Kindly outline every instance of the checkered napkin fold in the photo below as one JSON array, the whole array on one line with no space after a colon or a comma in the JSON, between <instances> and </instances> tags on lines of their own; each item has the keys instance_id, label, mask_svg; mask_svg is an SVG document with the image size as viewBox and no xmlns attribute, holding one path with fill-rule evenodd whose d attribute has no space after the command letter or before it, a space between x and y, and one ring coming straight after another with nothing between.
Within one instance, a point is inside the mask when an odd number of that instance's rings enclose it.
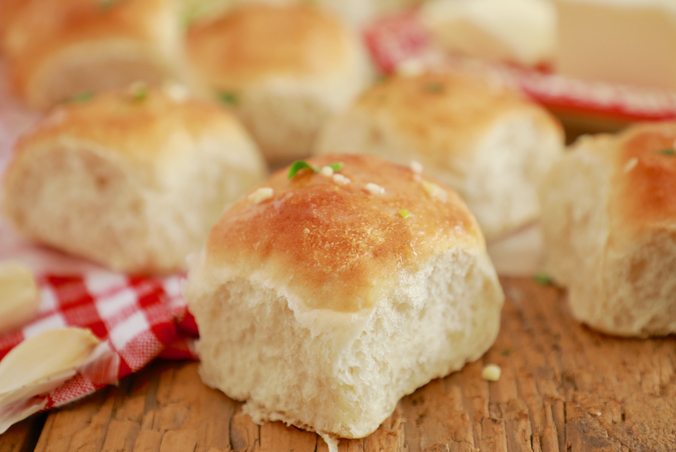
<instances>
[{"instance_id":1,"label":"checkered napkin fold","mask_svg":"<svg viewBox=\"0 0 676 452\"><path fill-rule=\"evenodd\" d=\"M73 276L38 275L41 298L38 316L21 329L0 337L0 360L24 339L49 330L67 327L77 327L88 328L101 341L87 367L48 394L35 397L20 406L0 408L0 423L13 423L32 413L60 406L90 394L140 369L157 357L172 359L196 359L192 344L198 330L181 295L182 276L176 275L163 278L131 277L100 271Z\"/></svg>"},{"instance_id":2,"label":"checkered napkin fold","mask_svg":"<svg viewBox=\"0 0 676 452\"><path fill-rule=\"evenodd\" d=\"M424 26L413 9L379 17L364 30L364 39L376 67L386 74L397 72L414 74L428 70L445 72L449 71L464 73L471 76L488 78L519 89L525 94L546 107L571 114L598 115L610 119L614 125L617 121L662 120L676 118L676 93L671 90L636 85L584 80L566 76L541 68L522 67L508 62L488 61L447 52L436 40L431 31Z\"/></svg>"}]
</instances>

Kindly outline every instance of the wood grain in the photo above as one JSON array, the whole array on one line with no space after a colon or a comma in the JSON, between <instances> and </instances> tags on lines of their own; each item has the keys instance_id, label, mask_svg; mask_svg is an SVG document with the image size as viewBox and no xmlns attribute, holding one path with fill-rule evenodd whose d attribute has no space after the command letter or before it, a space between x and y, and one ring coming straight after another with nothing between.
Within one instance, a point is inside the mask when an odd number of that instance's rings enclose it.
<instances>
[{"instance_id":1,"label":"wood grain","mask_svg":"<svg viewBox=\"0 0 676 452\"><path fill-rule=\"evenodd\" d=\"M25 452L33 450L40 434L43 425L47 416L47 413L41 413L16 424L11 427L4 433L0 435L0 452Z\"/></svg>"},{"instance_id":2,"label":"wood grain","mask_svg":"<svg viewBox=\"0 0 676 452\"><path fill-rule=\"evenodd\" d=\"M575 323L567 312L563 292L552 286L540 286L528 279L508 278L502 280L507 297L498 341L480 361L467 365L462 371L434 381L401 400L392 416L373 434L361 440L340 441L341 452L398 451L419 452L484 451L676 451L676 341L673 337L647 340L620 339L603 336ZM150 452L283 451L328 451L326 444L314 434L272 422L259 427L241 412L241 404L201 384L195 363L158 362L141 372L124 380L118 388L111 388L49 414L35 449L39 451L146 451ZM481 368L489 362L502 366L502 378L492 384L481 379ZM0 452L23 450L4 435L0 439ZM16 429L9 438L21 438Z\"/></svg>"}]
</instances>

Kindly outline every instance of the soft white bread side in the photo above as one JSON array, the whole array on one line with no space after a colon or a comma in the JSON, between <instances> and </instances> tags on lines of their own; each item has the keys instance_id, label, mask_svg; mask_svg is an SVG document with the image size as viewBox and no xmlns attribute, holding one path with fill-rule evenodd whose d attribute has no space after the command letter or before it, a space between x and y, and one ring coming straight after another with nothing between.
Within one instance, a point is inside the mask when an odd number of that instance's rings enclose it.
<instances>
[{"instance_id":1,"label":"soft white bread side","mask_svg":"<svg viewBox=\"0 0 676 452\"><path fill-rule=\"evenodd\" d=\"M118 1L75 0L25 0L13 8L11 21L7 25L0 44L9 74L17 95L33 108L45 109L80 93L122 87L139 80L154 84L169 79L190 83L185 61L179 12L175 2L166 0Z\"/></svg>"},{"instance_id":2,"label":"soft white bread side","mask_svg":"<svg viewBox=\"0 0 676 452\"><path fill-rule=\"evenodd\" d=\"M506 234L539 217L537 186L563 149L563 134L560 125L544 110L514 91L473 78L454 74L425 74L413 77L394 77L376 85L359 98L352 107L329 122L320 135L315 153L354 152L377 155L407 165L413 160L420 161L428 172L459 193L477 219L488 241Z\"/></svg>"},{"instance_id":3,"label":"soft white bread side","mask_svg":"<svg viewBox=\"0 0 676 452\"><path fill-rule=\"evenodd\" d=\"M365 85L368 78L368 66L358 36L337 19L310 6L285 6L249 5L241 7L214 21L197 24L190 28L188 38L189 56L206 85L210 87L214 95L229 104L244 123L269 161L278 164L309 155L312 143L319 128L329 116L346 107Z\"/></svg>"},{"instance_id":4,"label":"soft white bread side","mask_svg":"<svg viewBox=\"0 0 676 452\"><path fill-rule=\"evenodd\" d=\"M542 222L547 250L547 268L556 281L568 287L568 297L573 315L580 321L606 333L628 336L664 335L676 332L676 195L676 158L675 153L676 123L658 123L635 126L616 136L602 135L581 138L546 177L542 191L543 216Z\"/></svg>"},{"instance_id":5,"label":"soft white bread side","mask_svg":"<svg viewBox=\"0 0 676 452\"><path fill-rule=\"evenodd\" d=\"M244 408L256 421L279 420L325 435L353 438L369 435L392 413L399 399L432 379L444 376L481 356L492 344L498 332L503 295L477 223L456 193L437 184L431 178L373 156L322 156L308 161L317 168L341 160L343 168L333 175L304 170L288 180L286 170L274 174L261 188L229 208L211 232L203 252L191 264L184 294L200 328L199 354L203 381L236 399L248 401Z\"/></svg>"},{"instance_id":6,"label":"soft white bread side","mask_svg":"<svg viewBox=\"0 0 676 452\"><path fill-rule=\"evenodd\" d=\"M199 247L227 204L264 178L265 170L263 159L237 119L219 106L185 99L175 86L162 89L139 86L135 90L103 93L89 100L59 107L35 129L20 140L4 179L4 208L7 219L19 230L31 238L124 272L161 273L185 268L185 255Z\"/></svg>"}]
</instances>

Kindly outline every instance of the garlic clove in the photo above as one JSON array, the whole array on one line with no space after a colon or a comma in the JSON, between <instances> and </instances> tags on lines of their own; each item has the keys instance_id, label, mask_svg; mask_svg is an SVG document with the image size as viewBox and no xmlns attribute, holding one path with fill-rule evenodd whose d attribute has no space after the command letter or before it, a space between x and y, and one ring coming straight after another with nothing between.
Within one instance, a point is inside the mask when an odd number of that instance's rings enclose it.
<instances>
[{"instance_id":1,"label":"garlic clove","mask_svg":"<svg viewBox=\"0 0 676 452\"><path fill-rule=\"evenodd\" d=\"M37 285L30 269L22 264L11 262L0 263L0 336L24 325L34 318L37 313L40 301L40 295Z\"/></svg>"},{"instance_id":2,"label":"garlic clove","mask_svg":"<svg viewBox=\"0 0 676 452\"><path fill-rule=\"evenodd\" d=\"M33 400L33 397L48 393L76 375L78 368L85 366L90 362L90 358L99 344L99 340L89 330L80 328L65 328L43 332L25 340L9 352L0 362L0 434L15 422L41 409L40 400Z\"/></svg>"},{"instance_id":3,"label":"garlic clove","mask_svg":"<svg viewBox=\"0 0 676 452\"><path fill-rule=\"evenodd\" d=\"M46 331L25 340L9 352L0 362L0 397L9 392L34 383L75 369L84 363L99 343L98 338L88 329L71 327Z\"/></svg>"}]
</instances>

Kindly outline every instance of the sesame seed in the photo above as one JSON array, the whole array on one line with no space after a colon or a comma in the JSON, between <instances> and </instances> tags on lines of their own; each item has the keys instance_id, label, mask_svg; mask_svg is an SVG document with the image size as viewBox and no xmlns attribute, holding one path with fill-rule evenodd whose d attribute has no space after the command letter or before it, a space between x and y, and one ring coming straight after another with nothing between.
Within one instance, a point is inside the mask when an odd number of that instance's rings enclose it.
<instances>
[{"instance_id":1,"label":"sesame seed","mask_svg":"<svg viewBox=\"0 0 676 452\"><path fill-rule=\"evenodd\" d=\"M414 160L410 162L410 167L415 173L419 174L423 172L423 165L419 162L415 160Z\"/></svg>"},{"instance_id":2,"label":"sesame seed","mask_svg":"<svg viewBox=\"0 0 676 452\"><path fill-rule=\"evenodd\" d=\"M501 374L501 369L498 365L494 364L489 364L483 368L482 373L482 379L489 381L499 381Z\"/></svg>"},{"instance_id":3,"label":"sesame seed","mask_svg":"<svg viewBox=\"0 0 676 452\"><path fill-rule=\"evenodd\" d=\"M443 202L447 202L447 192L437 185L426 181L422 181L423 186L429 195L442 201Z\"/></svg>"},{"instance_id":4,"label":"sesame seed","mask_svg":"<svg viewBox=\"0 0 676 452\"><path fill-rule=\"evenodd\" d=\"M425 68L423 62L419 59L410 58L403 61L397 65L396 69L397 75L408 77L412 77L420 75L425 72Z\"/></svg>"},{"instance_id":5,"label":"sesame seed","mask_svg":"<svg viewBox=\"0 0 676 452\"><path fill-rule=\"evenodd\" d=\"M140 81L134 81L129 85L128 92L131 97L135 99L140 100L144 99L147 95L148 91L148 86L146 82Z\"/></svg>"},{"instance_id":6,"label":"sesame seed","mask_svg":"<svg viewBox=\"0 0 676 452\"><path fill-rule=\"evenodd\" d=\"M189 92L185 86L179 83L171 81L165 81L162 86L162 91L171 99L176 102L183 102L187 100L189 96Z\"/></svg>"},{"instance_id":7,"label":"sesame seed","mask_svg":"<svg viewBox=\"0 0 676 452\"><path fill-rule=\"evenodd\" d=\"M342 185L346 185L350 183L351 181L350 179L340 174L335 174L332 176L334 182Z\"/></svg>"},{"instance_id":8,"label":"sesame seed","mask_svg":"<svg viewBox=\"0 0 676 452\"><path fill-rule=\"evenodd\" d=\"M366 190L370 193L376 195L381 195L385 193L385 189L382 187L374 183L367 183L365 187Z\"/></svg>"},{"instance_id":9,"label":"sesame seed","mask_svg":"<svg viewBox=\"0 0 676 452\"><path fill-rule=\"evenodd\" d=\"M325 166L320 170L320 174L321 174L324 176L329 177L333 176L334 172L333 169L329 166Z\"/></svg>"},{"instance_id":10,"label":"sesame seed","mask_svg":"<svg viewBox=\"0 0 676 452\"><path fill-rule=\"evenodd\" d=\"M257 204L269 199L273 197L273 189L269 187L262 187L248 195L247 199L252 202Z\"/></svg>"},{"instance_id":11,"label":"sesame seed","mask_svg":"<svg viewBox=\"0 0 676 452\"><path fill-rule=\"evenodd\" d=\"M634 158L629 159L626 163L624 167L624 172L627 173L634 169L638 163L638 158L634 157Z\"/></svg>"}]
</instances>

